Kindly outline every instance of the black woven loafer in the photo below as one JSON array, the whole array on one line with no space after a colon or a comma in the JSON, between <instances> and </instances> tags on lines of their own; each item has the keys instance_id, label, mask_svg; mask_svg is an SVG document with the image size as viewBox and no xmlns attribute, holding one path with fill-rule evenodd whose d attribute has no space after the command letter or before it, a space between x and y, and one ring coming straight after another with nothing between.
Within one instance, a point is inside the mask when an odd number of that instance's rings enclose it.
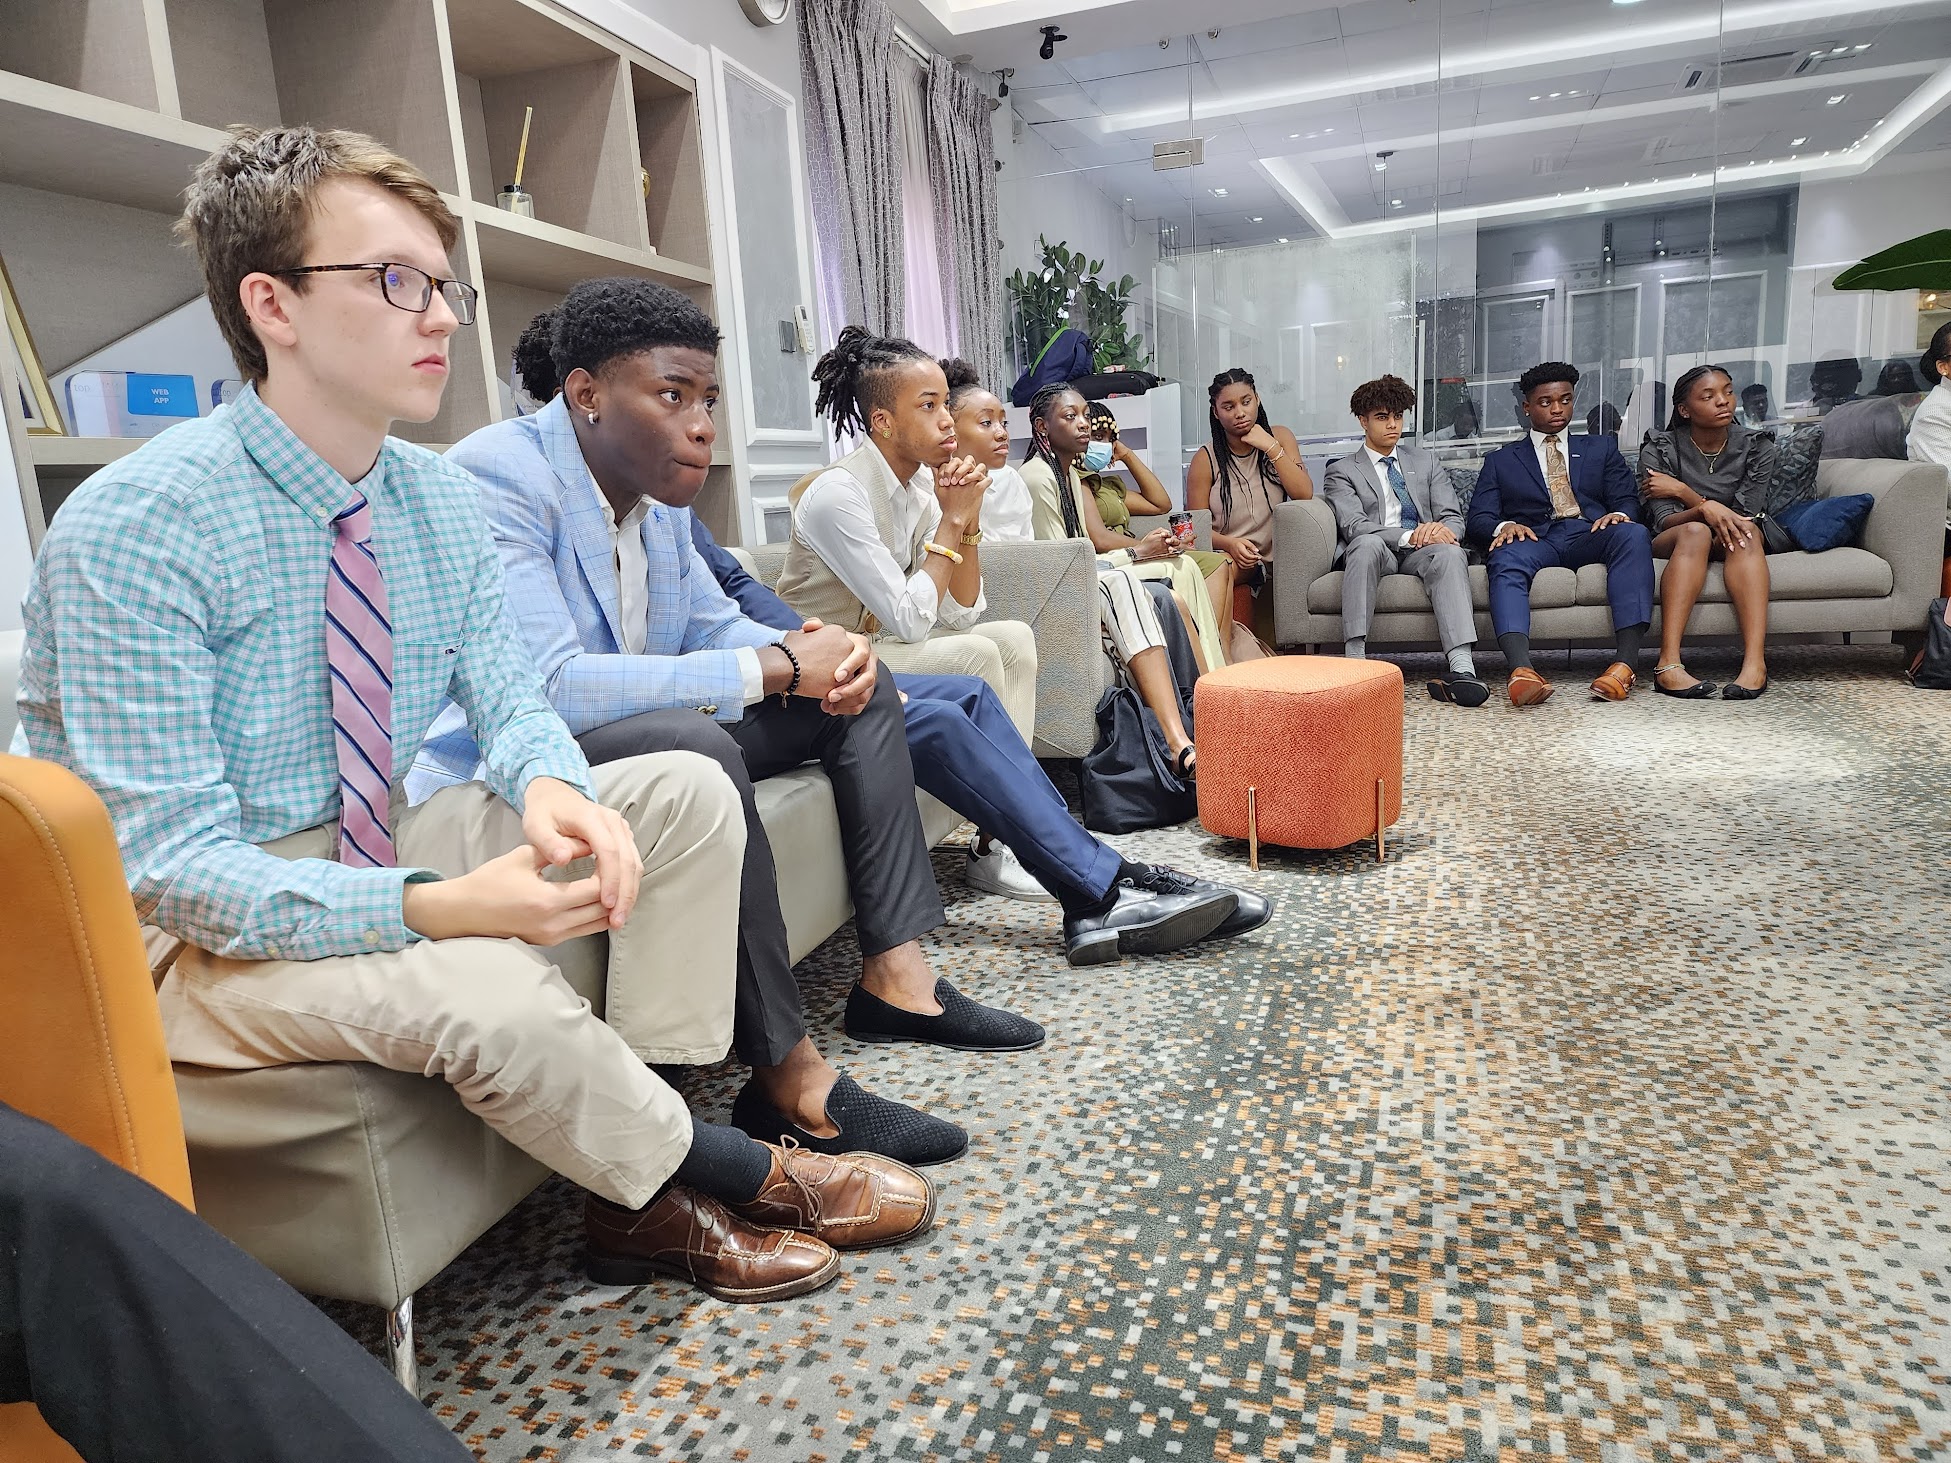
<instances>
[{"instance_id":1,"label":"black woven loafer","mask_svg":"<svg viewBox=\"0 0 1951 1463\"><path fill-rule=\"evenodd\" d=\"M840 1130L834 1137L814 1137L776 1109L754 1081L748 1081L739 1093L732 1108L732 1124L757 1141L776 1144L788 1136L804 1149L830 1155L870 1152L916 1167L943 1163L962 1156L968 1146L967 1134L958 1126L895 1101L871 1094L843 1073L838 1075L826 1101L827 1118Z\"/></svg>"},{"instance_id":2,"label":"black woven loafer","mask_svg":"<svg viewBox=\"0 0 1951 1463\"><path fill-rule=\"evenodd\" d=\"M1072 967L1112 962L1122 954L1163 954L1183 949L1211 935L1234 913L1239 896L1231 888L1194 879L1163 866L1149 864L1143 877L1122 877L1116 885L1117 901L1103 914L1065 918L1064 931L1067 957Z\"/></svg>"},{"instance_id":3,"label":"black woven loafer","mask_svg":"<svg viewBox=\"0 0 1951 1463\"><path fill-rule=\"evenodd\" d=\"M1046 1034L1041 1026L1015 1014L975 1003L955 989L946 979L937 979L934 996L943 1009L940 1015L923 1015L885 1003L857 982L849 996L843 1018L843 1030L853 1039L868 1043L919 1042L970 1051L1022 1051L1041 1046Z\"/></svg>"}]
</instances>

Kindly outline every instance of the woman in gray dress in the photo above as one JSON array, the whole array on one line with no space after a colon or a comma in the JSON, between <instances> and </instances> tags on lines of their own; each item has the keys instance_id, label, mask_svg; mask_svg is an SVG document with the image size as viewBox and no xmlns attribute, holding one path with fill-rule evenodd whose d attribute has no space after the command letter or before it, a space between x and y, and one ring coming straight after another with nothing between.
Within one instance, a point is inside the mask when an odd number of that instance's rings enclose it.
<instances>
[{"instance_id":1,"label":"woman in gray dress","mask_svg":"<svg viewBox=\"0 0 1951 1463\"><path fill-rule=\"evenodd\" d=\"M1660 587L1663 641L1654 683L1660 693L1687 699L1709 698L1717 688L1688 674L1680 658L1681 640L1713 559L1722 559L1728 592L1743 639L1743 662L1736 680L1720 690L1724 700L1753 700L1767 689L1765 650L1770 578L1761 522L1777 458L1773 437L1736 424L1736 394L1730 374L1718 366L1703 365L1686 371L1673 386L1673 413L1666 430L1647 432L1639 456L1642 502L1655 556L1668 559Z\"/></svg>"}]
</instances>

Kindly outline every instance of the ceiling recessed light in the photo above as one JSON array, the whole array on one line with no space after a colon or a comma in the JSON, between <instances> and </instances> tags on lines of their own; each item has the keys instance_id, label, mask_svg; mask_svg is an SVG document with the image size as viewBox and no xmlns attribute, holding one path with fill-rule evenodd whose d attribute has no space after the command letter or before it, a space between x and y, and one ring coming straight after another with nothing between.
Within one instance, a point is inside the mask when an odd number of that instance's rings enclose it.
<instances>
[{"instance_id":1,"label":"ceiling recessed light","mask_svg":"<svg viewBox=\"0 0 1951 1463\"><path fill-rule=\"evenodd\" d=\"M1403 206L1403 200L1399 199L1391 199L1391 206L1399 208Z\"/></svg>"},{"instance_id":2,"label":"ceiling recessed light","mask_svg":"<svg viewBox=\"0 0 1951 1463\"><path fill-rule=\"evenodd\" d=\"M1557 92L1548 94L1549 99L1557 99L1559 98L1564 94Z\"/></svg>"},{"instance_id":3,"label":"ceiling recessed light","mask_svg":"<svg viewBox=\"0 0 1951 1463\"><path fill-rule=\"evenodd\" d=\"M1336 130L1333 128L1323 128L1323 135L1327 135L1331 134Z\"/></svg>"},{"instance_id":4,"label":"ceiling recessed light","mask_svg":"<svg viewBox=\"0 0 1951 1463\"><path fill-rule=\"evenodd\" d=\"M1288 134L1289 140L1296 140L1300 138L1301 134Z\"/></svg>"},{"instance_id":5,"label":"ceiling recessed light","mask_svg":"<svg viewBox=\"0 0 1951 1463\"><path fill-rule=\"evenodd\" d=\"M1210 190L1212 196L1223 198L1228 196L1228 190L1223 187L1215 187Z\"/></svg>"},{"instance_id":6,"label":"ceiling recessed light","mask_svg":"<svg viewBox=\"0 0 1951 1463\"><path fill-rule=\"evenodd\" d=\"M1848 93L1842 93L1830 96L1827 100L1826 105L1833 106L1840 104L1847 99Z\"/></svg>"},{"instance_id":7,"label":"ceiling recessed light","mask_svg":"<svg viewBox=\"0 0 1951 1463\"><path fill-rule=\"evenodd\" d=\"M1795 138L1791 140L1791 146L1799 148L1807 142L1807 136Z\"/></svg>"},{"instance_id":8,"label":"ceiling recessed light","mask_svg":"<svg viewBox=\"0 0 1951 1463\"><path fill-rule=\"evenodd\" d=\"M1541 95L1533 95L1528 99L1532 102L1536 102L1542 99Z\"/></svg>"},{"instance_id":9,"label":"ceiling recessed light","mask_svg":"<svg viewBox=\"0 0 1951 1463\"><path fill-rule=\"evenodd\" d=\"M1374 164L1374 171L1380 173L1386 171L1386 163L1379 161Z\"/></svg>"},{"instance_id":10,"label":"ceiling recessed light","mask_svg":"<svg viewBox=\"0 0 1951 1463\"><path fill-rule=\"evenodd\" d=\"M1263 216L1249 216L1248 221L1255 223L1263 222L1264 220Z\"/></svg>"},{"instance_id":11,"label":"ceiling recessed light","mask_svg":"<svg viewBox=\"0 0 1951 1463\"><path fill-rule=\"evenodd\" d=\"M1573 90L1566 93L1567 97L1579 97L1582 93L1578 90Z\"/></svg>"},{"instance_id":12,"label":"ceiling recessed light","mask_svg":"<svg viewBox=\"0 0 1951 1463\"><path fill-rule=\"evenodd\" d=\"M1288 236L1279 236L1277 242L1284 244L1289 242Z\"/></svg>"},{"instance_id":13,"label":"ceiling recessed light","mask_svg":"<svg viewBox=\"0 0 1951 1463\"><path fill-rule=\"evenodd\" d=\"M1859 53L1870 49L1873 43L1863 43L1853 47L1853 51Z\"/></svg>"}]
</instances>

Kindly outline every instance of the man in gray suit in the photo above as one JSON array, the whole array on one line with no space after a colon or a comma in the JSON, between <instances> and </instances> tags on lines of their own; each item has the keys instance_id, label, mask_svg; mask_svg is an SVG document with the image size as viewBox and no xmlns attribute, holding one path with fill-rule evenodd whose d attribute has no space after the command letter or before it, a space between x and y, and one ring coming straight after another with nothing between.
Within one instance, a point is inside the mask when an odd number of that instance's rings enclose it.
<instances>
[{"instance_id":1,"label":"man in gray suit","mask_svg":"<svg viewBox=\"0 0 1951 1463\"><path fill-rule=\"evenodd\" d=\"M1399 377L1387 375L1356 387L1349 406L1362 425L1364 446L1329 466L1322 490L1337 519L1345 564L1342 604L1346 655L1363 659L1377 588L1384 574L1403 572L1420 577L1429 595L1449 667L1444 675L1426 684L1431 698L1466 706L1481 706L1488 698L1488 688L1475 672L1472 650L1476 637L1466 556L1460 542L1466 522L1445 470L1426 451L1399 445L1406 415L1416 403L1415 390Z\"/></svg>"}]
</instances>

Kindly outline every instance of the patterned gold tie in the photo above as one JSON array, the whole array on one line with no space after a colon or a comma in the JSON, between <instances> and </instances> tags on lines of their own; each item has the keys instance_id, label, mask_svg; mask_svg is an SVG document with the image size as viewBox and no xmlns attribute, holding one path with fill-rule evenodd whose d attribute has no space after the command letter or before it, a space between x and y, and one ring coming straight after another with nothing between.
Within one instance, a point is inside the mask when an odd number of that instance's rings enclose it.
<instances>
[{"instance_id":1,"label":"patterned gold tie","mask_svg":"<svg viewBox=\"0 0 1951 1463\"><path fill-rule=\"evenodd\" d=\"M1567 464L1559 445L1559 436L1550 434L1545 440L1548 490L1551 498L1554 518L1581 518L1583 511L1571 488Z\"/></svg>"}]
</instances>

